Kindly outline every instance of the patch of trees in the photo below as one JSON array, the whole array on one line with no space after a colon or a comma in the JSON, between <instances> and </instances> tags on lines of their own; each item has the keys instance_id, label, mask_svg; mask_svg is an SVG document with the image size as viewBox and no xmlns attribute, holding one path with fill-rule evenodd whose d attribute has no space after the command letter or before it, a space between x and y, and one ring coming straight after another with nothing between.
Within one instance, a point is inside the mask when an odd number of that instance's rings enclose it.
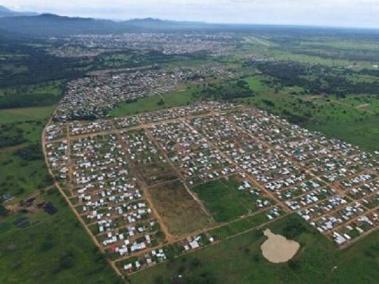
<instances>
[{"instance_id":1,"label":"patch of trees","mask_svg":"<svg viewBox=\"0 0 379 284\"><path fill-rule=\"evenodd\" d=\"M26 141L23 135L23 130L19 128L15 127L15 125L13 124L4 124L0 125L0 149L1 147L5 147L14 146L23 143Z\"/></svg>"},{"instance_id":2,"label":"patch of trees","mask_svg":"<svg viewBox=\"0 0 379 284\"><path fill-rule=\"evenodd\" d=\"M307 231L307 227L302 223L302 221L297 218L289 218L282 230L282 234L287 238L290 239L294 239L300 235L304 232Z\"/></svg>"},{"instance_id":3,"label":"patch of trees","mask_svg":"<svg viewBox=\"0 0 379 284\"><path fill-rule=\"evenodd\" d=\"M43 158L41 149L40 145L36 144L31 144L33 145L29 145L20 149L15 152L16 155L23 160L28 161L30 161L39 160Z\"/></svg>"},{"instance_id":4,"label":"patch of trees","mask_svg":"<svg viewBox=\"0 0 379 284\"><path fill-rule=\"evenodd\" d=\"M73 79L83 75L90 62L89 58L80 60L73 58L61 58L50 55L44 49L32 47L29 45L34 43L33 41L23 42L16 42L10 41L5 43L0 43L0 53L14 54L15 56L6 57L2 62L0 69L0 87L8 87L33 84L49 81L65 79ZM24 67L26 71L24 72L2 72L2 66L15 66Z\"/></svg>"},{"instance_id":5,"label":"patch of trees","mask_svg":"<svg viewBox=\"0 0 379 284\"><path fill-rule=\"evenodd\" d=\"M200 96L202 99L211 100L215 99L226 100L233 100L231 99L250 97L254 95L253 91L249 87L248 83L242 79L237 81L230 81L222 83L218 83L210 84L203 88L200 92Z\"/></svg>"},{"instance_id":6,"label":"patch of trees","mask_svg":"<svg viewBox=\"0 0 379 284\"><path fill-rule=\"evenodd\" d=\"M55 273L58 273L64 270L70 269L73 267L74 267L75 262L75 258L73 253L69 251L62 254L59 259L56 267L54 270Z\"/></svg>"},{"instance_id":7,"label":"patch of trees","mask_svg":"<svg viewBox=\"0 0 379 284\"><path fill-rule=\"evenodd\" d=\"M1 203L0 206L0 216L4 216L3 217L8 215L8 211Z\"/></svg>"},{"instance_id":8,"label":"patch of trees","mask_svg":"<svg viewBox=\"0 0 379 284\"><path fill-rule=\"evenodd\" d=\"M57 102L59 98L50 94L46 93L36 93L38 94L34 94L12 95L8 95L0 97L0 109L11 108L25 107L38 106L46 106L51 105Z\"/></svg>"},{"instance_id":9,"label":"patch of trees","mask_svg":"<svg viewBox=\"0 0 379 284\"><path fill-rule=\"evenodd\" d=\"M294 124L298 124L300 125L305 123L312 117L298 114L295 114L285 109L283 110L282 111L282 115L284 115L287 119L290 122Z\"/></svg>"},{"instance_id":10,"label":"patch of trees","mask_svg":"<svg viewBox=\"0 0 379 284\"><path fill-rule=\"evenodd\" d=\"M312 56L316 56L329 59L342 59L356 61L371 61L369 62L376 61L379 57L379 52L375 50L370 50L364 49L360 50L356 49L340 49L329 47L322 45L317 46L313 44L312 49L305 49L299 48L301 49L294 50L294 53Z\"/></svg>"},{"instance_id":11,"label":"patch of trees","mask_svg":"<svg viewBox=\"0 0 379 284\"><path fill-rule=\"evenodd\" d=\"M275 79L275 81L283 86L289 87L298 86L302 87L307 93L318 94L330 94L342 97L348 94L377 94L379 87L379 80L371 82L355 82L347 79L347 76L355 74L352 70L327 67L327 66L304 64L298 62L286 61L277 61L273 62L256 62L252 64L263 73Z\"/></svg>"}]
</instances>

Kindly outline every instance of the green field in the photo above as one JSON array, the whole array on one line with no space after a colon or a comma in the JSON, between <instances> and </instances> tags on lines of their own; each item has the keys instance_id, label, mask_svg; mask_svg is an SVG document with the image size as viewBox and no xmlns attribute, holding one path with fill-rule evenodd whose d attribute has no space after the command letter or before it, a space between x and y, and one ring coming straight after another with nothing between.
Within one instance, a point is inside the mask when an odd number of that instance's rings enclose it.
<instances>
[{"instance_id":1,"label":"green field","mask_svg":"<svg viewBox=\"0 0 379 284\"><path fill-rule=\"evenodd\" d=\"M52 203L59 211L52 216L40 210L35 213L14 213L7 216L0 216L0 283L62 283L66 282L79 283L119 283L120 281L89 238L57 190L54 188L41 195L44 200ZM39 150L42 130L54 107L33 107L14 109L0 110L0 124L6 126L1 133L0 137L11 137L22 136L22 143L10 147L0 148L0 197L12 198L3 204L7 206L13 206L33 193L45 192L45 188L51 187L52 181L45 164L41 151ZM22 151L35 145L36 149L26 155ZM27 223L26 227L18 227L18 223Z\"/></svg>"},{"instance_id":2,"label":"green field","mask_svg":"<svg viewBox=\"0 0 379 284\"><path fill-rule=\"evenodd\" d=\"M238 187L240 184L236 179L230 178L229 180L221 179L203 184L197 186L191 189L194 193L195 192L205 205L217 222L226 222L234 219L246 214L250 213L255 209L253 205L253 200L250 193L238 191Z\"/></svg>"},{"instance_id":3,"label":"green field","mask_svg":"<svg viewBox=\"0 0 379 284\"><path fill-rule=\"evenodd\" d=\"M36 158L32 160L25 160L16 155L17 150L2 152L0 148L0 164L2 169L0 172L0 196L4 194L9 194L14 197L21 198L37 190L42 189L52 184L52 181L48 172L41 153L40 154L40 158ZM24 146L19 149L25 148Z\"/></svg>"},{"instance_id":4,"label":"green field","mask_svg":"<svg viewBox=\"0 0 379 284\"><path fill-rule=\"evenodd\" d=\"M122 103L112 111L108 114L113 117L117 117L135 114L143 112L148 112L176 106L188 105L196 99L192 95L192 89L186 89L184 90L178 90L178 91L160 96L151 96L144 98L138 99L137 101Z\"/></svg>"},{"instance_id":5,"label":"green field","mask_svg":"<svg viewBox=\"0 0 379 284\"><path fill-rule=\"evenodd\" d=\"M20 108L4 109L0 110L0 123L9 123L39 120L41 120L45 119L50 116L50 115L53 111L55 107L53 106L46 106L44 107L36 107Z\"/></svg>"},{"instance_id":6,"label":"green field","mask_svg":"<svg viewBox=\"0 0 379 284\"><path fill-rule=\"evenodd\" d=\"M258 107L288 119L292 122L312 130L319 131L330 137L338 138L359 146L364 150L373 151L379 149L379 128L377 127L379 119L379 97L372 95L353 95L340 98L333 96L322 96L302 95L298 94L302 90L295 87L291 88L276 88L269 85L270 79L261 75L246 78L250 88L256 93L255 97L237 100L237 101Z\"/></svg>"},{"instance_id":7,"label":"green field","mask_svg":"<svg viewBox=\"0 0 379 284\"><path fill-rule=\"evenodd\" d=\"M146 271L131 276L131 283L169 283L177 281L181 283L347 283L375 283L379 275L379 250L378 233L372 234L363 241L343 251L337 250L332 243L309 227L297 216L292 215L267 226L275 233L279 233L297 241L301 244L301 248L294 259L284 264L271 264L261 255L260 246L265 238L262 233L263 230L255 230L206 248L188 255L180 257L174 261L158 265ZM178 275L182 275L180 281Z\"/></svg>"},{"instance_id":8,"label":"green field","mask_svg":"<svg viewBox=\"0 0 379 284\"><path fill-rule=\"evenodd\" d=\"M0 195L9 194L14 197L21 198L34 191L51 185L52 181L47 171L41 149L40 150L41 135L43 128L47 121L53 109L52 107L34 107L32 108L12 109L0 110L0 126L2 130L0 134L2 141L3 148L0 147L0 163L1 167L0 176ZM33 150L26 156L22 153L34 145Z\"/></svg>"},{"instance_id":9,"label":"green field","mask_svg":"<svg viewBox=\"0 0 379 284\"><path fill-rule=\"evenodd\" d=\"M55 104L59 101L62 96L63 92L62 85L62 81L52 81L48 82L39 84L17 86L5 88L0 88L0 109L32 107L45 106L50 106Z\"/></svg>"},{"instance_id":10,"label":"green field","mask_svg":"<svg viewBox=\"0 0 379 284\"><path fill-rule=\"evenodd\" d=\"M49 215L42 210L33 214L25 214L19 213L8 217L4 220L0 219L0 283L116 283L120 282L105 261L103 256L99 252L72 213L55 187L48 193L41 195L45 201L50 201L59 211L53 215ZM18 227L18 223L26 223L25 227ZM21 222L24 218L26 221Z\"/></svg>"}]
</instances>

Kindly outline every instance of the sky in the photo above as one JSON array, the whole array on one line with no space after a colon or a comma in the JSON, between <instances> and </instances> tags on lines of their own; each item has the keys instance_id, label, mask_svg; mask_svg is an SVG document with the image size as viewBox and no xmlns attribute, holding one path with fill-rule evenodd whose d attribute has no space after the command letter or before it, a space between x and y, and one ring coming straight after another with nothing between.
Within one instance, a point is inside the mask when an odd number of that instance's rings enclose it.
<instances>
[{"instance_id":1,"label":"sky","mask_svg":"<svg viewBox=\"0 0 379 284\"><path fill-rule=\"evenodd\" d=\"M379 0L62 0L0 0L0 4L15 10L53 13L61 15L89 17L123 20L134 18L140 18L151 17L172 20L213 22L218 23L239 23L301 25L379 28Z\"/></svg>"}]
</instances>

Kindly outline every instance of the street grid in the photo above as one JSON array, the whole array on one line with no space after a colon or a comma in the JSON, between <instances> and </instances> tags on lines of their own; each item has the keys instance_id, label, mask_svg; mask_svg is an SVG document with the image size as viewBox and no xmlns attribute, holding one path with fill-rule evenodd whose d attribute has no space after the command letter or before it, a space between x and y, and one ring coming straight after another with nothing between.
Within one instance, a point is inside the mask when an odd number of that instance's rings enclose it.
<instances>
[{"instance_id":1,"label":"street grid","mask_svg":"<svg viewBox=\"0 0 379 284\"><path fill-rule=\"evenodd\" d=\"M110 264L119 275L133 273L168 259L175 249L174 257L223 240L216 232L221 228L240 222L263 218L260 222L245 229L258 228L294 212L341 248L345 248L379 227L379 164L376 157L342 141L327 138L320 134L306 130L268 113L250 107L221 103L210 102L121 118L99 120L92 122L71 122L50 124L45 128L43 140L45 157L51 174L55 177L57 186L95 243L106 256ZM216 222L212 214L192 189L199 185L224 178L236 180L241 186L232 190L250 192L253 211L228 222ZM192 210L198 214L196 219L203 220L199 226L192 224L187 232L175 233L178 229L172 227L177 218L187 218L185 214L175 216L162 210L152 191L170 186L185 196L189 205L182 210Z\"/></svg>"}]
</instances>

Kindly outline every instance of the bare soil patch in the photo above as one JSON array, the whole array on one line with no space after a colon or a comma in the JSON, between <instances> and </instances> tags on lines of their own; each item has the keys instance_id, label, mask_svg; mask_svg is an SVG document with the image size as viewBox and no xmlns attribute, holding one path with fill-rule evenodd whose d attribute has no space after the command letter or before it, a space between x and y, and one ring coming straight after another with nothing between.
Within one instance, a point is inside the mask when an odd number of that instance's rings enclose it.
<instances>
[{"instance_id":1,"label":"bare soil patch","mask_svg":"<svg viewBox=\"0 0 379 284\"><path fill-rule=\"evenodd\" d=\"M169 233L173 235L180 236L205 228L210 224L210 219L202 209L199 204L187 191L183 184L177 180L172 182L169 182L149 188L148 190L150 194L152 203L165 224L167 225Z\"/></svg>"},{"instance_id":2,"label":"bare soil patch","mask_svg":"<svg viewBox=\"0 0 379 284\"><path fill-rule=\"evenodd\" d=\"M283 263L288 261L293 258L296 254L300 247L299 243L295 241L286 239L284 236L277 234L272 233L270 229L266 229L263 234L268 238L261 246L262 253L265 258L269 261L273 263Z\"/></svg>"}]
</instances>

